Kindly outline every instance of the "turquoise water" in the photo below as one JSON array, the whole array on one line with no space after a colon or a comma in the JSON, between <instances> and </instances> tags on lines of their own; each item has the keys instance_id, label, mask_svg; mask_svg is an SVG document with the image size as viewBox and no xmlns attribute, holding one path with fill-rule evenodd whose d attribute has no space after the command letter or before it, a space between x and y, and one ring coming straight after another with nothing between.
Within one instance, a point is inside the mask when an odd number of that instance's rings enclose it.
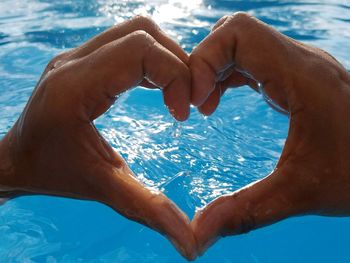
<instances>
[{"instance_id":1,"label":"turquoise water","mask_svg":"<svg viewBox=\"0 0 350 263\"><path fill-rule=\"evenodd\" d=\"M56 54L78 45L113 24L138 14L150 15L189 52L207 35L211 26L222 16L238 10L246 11L269 23L282 32L301 41L324 48L350 69L350 1L342 1L214 1L210 0L104 1L0 0L0 138L11 127L20 114L47 62ZM288 130L288 119L269 108L260 95L244 87L227 92L214 116L205 119L193 109L190 120L180 125L175 123L163 105L160 92L141 89L136 89L123 95L109 111L96 121L96 126L107 139L125 158L143 184L161 189L191 217L197 209L220 195L228 193L264 176L272 170L281 152ZM143 226L127 220L99 203L50 197L36 196L15 199L0 207L0 262L185 262L166 239ZM290 219L245 235L227 238L220 241L196 262L272 263L277 262L350 262L350 218L327 218L310 216Z\"/></svg>"}]
</instances>

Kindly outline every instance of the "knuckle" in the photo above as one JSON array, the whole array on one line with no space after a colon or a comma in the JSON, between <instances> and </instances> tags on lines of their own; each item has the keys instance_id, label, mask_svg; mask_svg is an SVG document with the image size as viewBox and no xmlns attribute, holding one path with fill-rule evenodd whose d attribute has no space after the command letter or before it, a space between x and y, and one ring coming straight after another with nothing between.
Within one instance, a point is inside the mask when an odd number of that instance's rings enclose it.
<instances>
[{"instance_id":1,"label":"knuckle","mask_svg":"<svg viewBox=\"0 0 350 263\"><path fill-rule=\"evenodd\" d=\"M139 15L135 17L134 16L133 20L138 26L136 27L141 28L150 33L152 33L158 30L159 30L159 28L157 24L149 17L147 16Z\"/></svg>"},{"instance_id":2,"label":"knuckle","mask_svg":"<svg viewBox=\"0 0 350 263\"><path fill-rule=\"evenodd\" d=\"M130 36L129 40L133 45L130 46L135 47L138 49L142 49L144 51L148 49L155 44L156 41L154 39L149 33L143 30L137 30L130 34Z\"/></svg>"},{"instance_id":3,"label":"knuckle","mask_svg":"<svg viewBox=\"0 0 350 263\"><path fill-rule=\"evenodd\" d=\"M216 23L214 27L215 28L227 21L230 17L230 15L225 15L221 17Z\"/></svg>"},{"instance_id":4,"label":"knuckle","mask_svg":"<svg viewBox=\"0 0 350 263\"><path fill-rule=\"evenodd\" d=\"M223 20L224 21L230 18L232 15L225 15L219 20Z\"/></svg>"},{"instance_id":5,"label":"knuckle","mask_svg":"<svg viewBox=\"0 0 350 263\"><path fill-rule=\"evenodd\" d=\"M248 212L246 212L242 214L237 214L233 217L229 218L228 219L223 225L223 228L221 232L221 236L223 237L231 235L235 235L244 234L256 229L257 226L255 216Z\"/></svg>"},{"instance_id":6,"label":"knuckle","mask_svg":"<svg viewBox=\"0 0 350 263\"><path fill-rule=\"evenodd\" d=\"M239 205L234 211L228 212L228 216L222 217L224 218L223 227L221 234L223 236L242 234L247 233L253 230L257 227L256 216L253 211L255 210L252 208L256 206L252 203L248 202L243 206ZM241 194L241 192L238 192L233 195L227 197L226 201L230 204L239 202Z\"/></svg>"},{"instance_id":7,"label":"knuckle","mask_svg":"<svg viewBox=\"0 0 350 263\"><path fill-rule=\"evenodd\" d=\"M172 209L171 203L165 198L164 197L162 194L158 193L152 193L151 197L150 198L149 203L154 207L158 209L154 209L154 212L159 213L159 212L167 210Z\"/></svg>"},{"instance_id":8,"label":"knuckle","mask_svg":"<svg viewBox=\"0 0 350 263\"><path fill-rule=\"evenodd\" d=\"M309 57L312 59L309 59L310 66L312 69L314 73L312 74L319 74L319 72L325 72L324 77L329 77L330 80L337 79L341 79L342 71L343 73L344 69L340 62L337 59L327 52L319 48L316 48L313 50L309 48Z\"/></svg>"},{"instance_id":9,"label":"knuckle","mask_svg":"<svg viewBox=\"0 0 350 263\"><path fill-rule=\"evenodd\" d=\"M244 234L249 232L255 229L256 227L256 222L255 218L252 214L248 213L246 216L241 219L239 224L238 231L239 234Z\"/></svg>"},{"instance_id":10,"label":"knuckle","mask_svg":"<svg viewBox=\"0 0 350 263\"><path fill-rule=\"evenodd\" d=\"M206 58L205 50L200 49L196 49L191 55L189 59L189 67L193 73L193 71L200 71L203 66L207 68L215 74L216 74L216 70L209 61L208 58Z\"/></svg>"},{"instance_id":11,"label":"knuckle","mask_svg":"<svg viewBox=\"0 0 350 263\"><path fill-rule=\"evenodd\" d=\"M56 68L63 64L66 60L69 54L68 52L63 52L61 53L53 58L54 59L51 59L46 68L45 71L46 72Z\"/></svg>"},{"instance_id":12,"label":"knuckle","mask_svg":"<svg viewBox=\"0 0 350 263\"><path fill-rule=\"evenodd\" d=\"M231 19L232 15L224 15L224 16L220 18L216 25L216 26L220 24L222 24Z\"/></svg>"},{"instance_id":13,"label":"knuckle","mask_svg":"<svg viewBox=\"0 0 350 263\"><path fill-rule=\"evenodd\" d=\"M249 14L245 12L239 11L241 12L237 12L231 15L230 16L228 19L231 23L239 24L243 24L250 23L255 20L252 15Z\"/></svg>"},{"instance_id":14,"label":"knuckle","mask_svg":"<svg viewBox=\"0 0 350 263\"><path fill-rule=\"evenodd\" d=\"M242 21L246 20L250 20L252 17L251 15L246 12L240 11L239 12L235 12L235 13L231 15L231 19L244 20Z\"/></svg>"},{"instance_id":15,"label":"knuckle","mask_svg":"<svg viewBox=\"0 0 350 263\"><path fill-rule=\"evenodd\" d=\"M314 76L321 76L323 83L332 83L336 80L340 81L344 72L343 66L333 57L324 51L320 49L316 48L300 46L298 50L299 52L299 56L296 56L295 60L299 62L301 57L303 62L302 66L302 70L309 75ZM307 60L304 59L303 58L307 57Z\"/></svg>"},{"instance_id":16,"label":"knuckle","mask_svg":"<svg viewBox=\"0 0 350 263\"><path fill-rule=\"evenodd\" d=\"M142 44L146 43L150 41L151 37L146 31L142 30L137 30L130 34L130 37L132 41L134 41L141 42Z\"/></svg>"}]
</instances>

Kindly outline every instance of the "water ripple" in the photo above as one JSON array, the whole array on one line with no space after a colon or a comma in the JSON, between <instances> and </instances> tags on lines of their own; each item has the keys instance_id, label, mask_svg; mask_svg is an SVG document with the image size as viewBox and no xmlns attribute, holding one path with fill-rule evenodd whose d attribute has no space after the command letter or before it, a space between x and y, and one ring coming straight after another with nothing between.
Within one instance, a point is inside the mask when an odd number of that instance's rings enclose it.
<instances>
[{"instance_id":1,"label":"water ripple","mask_svg":"<svg viewBox=\"0 0 350 263\"><path fill-rule=\"evenodd\" d=\"M190 120L174 128L174 122L161 104L160 92L148 92L142 89L132 91L123 98L109 111L108 115L96 121L97 126L114 148L124 156L141 181L151 187L156 187L167 193L175 201L180 192L185 196L186 202L178 201L184 210L190 214L194 212L193 208L198 208L222 194L226 194L262 177L272 170L278 158L285 139L288 120L269 109L261 99L259 95L247 88L229 91L219 108L212 118L204 118L193 109ZM153 101L153 108L137 99L142 97L142 101ZM249 103L243 105L239 102L243 98L249 98ZM279 128L274 125L277 118L279 122ZM124 116L127 111L129 116ZM178 188L183 190L173 191Z\"/></svg>"},{"instance_id":2,"label":"water ripple","mask_svg":"<svg viewBox=\"0 0 350 263\"><path fill-rule=\"evenodd\" d=\"M50 254L60 249L60 243L53 243L48 240L48 236L57 231L56 227L48 219L39 217L29 210L22 209L18 207L13 203L7 203L0 208L0 234L1 238L0 243L0 257L3 262L32 262L31 259Z\"/></svg>"},{"instance_id":3,"label":"water ripple","mask_svg":"<svg viewBox=\"0 0 350 263\"><path fill-rule=\"evenodd\" d=\"M0 6L0 138L4 136L19 116L45 65L54 55L80 44L113 24L140 14L150 16L189 52L207 35L211 28L221 16L242 10L256 16L289 36L313 45L324 48L350 69L349 51L350 47L349 14L350 4L346 1L322 1L250 0L197 0L193 1L177 0L142 0L72 1L30 0L24 1L2 0ZM287 135L288 119L278 114L268 107L259 95L245 87L227 92L215 114L206 119L193 109L189 120L179 126L170 116L163 104L160 92L136 89L123 95L109 111L94 123L109 142L127 161L137 176L146 186L159 188L179 205L188 215L193 216L194 211L219 196L231 192L268 174L274 167L279 157ZM9 202L0 207L0 261L13 262L170 262L181 260L164 240L153 235L151 231L130 222L95 204L84 206L70 201L62 205L48 203L46 198L41 197L40 202L25 203L26 198ZM231 262L231 257L224 253L217 253L213 259L219 262ZM65 222L59 227L51 222L56 212L55 218ZM235 262L255 262L252 255L241 260ZM68 225L72 225L79 230L75 237ZM136 237L141 231L144 239L128 238L131 234ZM48 216L39 215L36 210L43 210ZM60 209L67 212L61 215ZM24 202L26 209L21 208Z\"/></svg>"}]
</instances>

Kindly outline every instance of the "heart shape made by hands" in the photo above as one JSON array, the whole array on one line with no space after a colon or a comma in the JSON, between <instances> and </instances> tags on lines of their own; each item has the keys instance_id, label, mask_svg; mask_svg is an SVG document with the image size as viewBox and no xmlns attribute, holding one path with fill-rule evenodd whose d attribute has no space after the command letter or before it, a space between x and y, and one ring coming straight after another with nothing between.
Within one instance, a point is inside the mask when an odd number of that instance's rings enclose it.
<instances>
[{"instance_id":1,"label":"heart shape made by hands","mask_svg":"<svg viewBox=\"0 0 350 263\"><path fill-rule=\"evenodd\" d=\"M350 115L348 89L350 79L347 72L336 60L319 49L303 45L281 34L260 21L244 13L237 13L219 20L211 32L193 51L190 57L149 18L139 17L114 26L76 49L60 54L49 63L22 114L0 143L0 175L1 197L11 198L28 194L47 194L99 201L111 207L122 215L146 225L167 236L183 256L191 260L201 254L221 236L240 234L294 215L310 213L329 215L347 214L350 197L348 193L349 179L345 171L349 171L350 142L347 138L350 131L350 124L340 121ZM177 120L187 120L190 104L198 106L199 111L208 116L214 112L227 88L248 85L258 91L262 89L258 83L264 84L266 99L281 111L290 113L290 130L284 149L275 170L267 177L226 196L219 197L196 214L192 222L175 204L164 195L146 188L137 180L121 156L117 154L95 128L93 121L107 110L121 93L138 85L150 88L163 87L164 102ZM334 87L341 87L335 94Z\"/></svg>"}]
</instances>

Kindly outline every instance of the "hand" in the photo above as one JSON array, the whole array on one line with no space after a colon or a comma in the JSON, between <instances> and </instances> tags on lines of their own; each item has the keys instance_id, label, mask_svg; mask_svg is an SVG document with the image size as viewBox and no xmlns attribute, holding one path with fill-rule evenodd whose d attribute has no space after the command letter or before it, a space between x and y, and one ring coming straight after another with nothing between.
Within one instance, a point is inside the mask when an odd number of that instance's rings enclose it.
<instances>
[{"instance_id":1,"label":"hand","mask_svg":"<svg viewBox=\"0 0 350 263\"><path fill-rule=\"evenodd\" d=\"M199 107L200 111L208 115L212 113L219 103L220 97L229 86L239 86L247 84L256 89L256 82L241 72L247 72L264 85L267 94L282 108L290 112L290 129L282 154L274 171L265 178L229 195L219 197L195 215L192 225L198 244L199 254L203 252L220 237L248 232L253 229L268 225L291 216L309 214L336 216L350 215L350 83L350 77L346 70L332 57L324 51L302 44L279 33L255 18L243 13L239 13L221 19L214 28L212 33L194 50L190 58L190 66L192 74L192 102Z\"/></svg>"},{"instance_id":2,"label":"hand","mask_svg":"<svg viewBox=\"0 0 350 263\"><path fill-rule=\"evenodd\" d=\"M177 120L186 120L189 114L190 96L190 73L186 64L188 58L186 53L160 30L151 20L141 17L136 18L113 27L79 47L56 57L50 62L19 119L0 143L0 155L2 162L0 170L0 197L12 198L19 195L43 194L93 200L104 203L123 215L158 231L167 237L186 258L191 259L195 258L195 241L187 216L177 208L175 204L162 194L145 188L136 178L123 159L109 145L96 129L92 121L102 114L112 105L119 94L138 85L149 87L163 87L164 102Z\"/></svg>"}]
</instances>

